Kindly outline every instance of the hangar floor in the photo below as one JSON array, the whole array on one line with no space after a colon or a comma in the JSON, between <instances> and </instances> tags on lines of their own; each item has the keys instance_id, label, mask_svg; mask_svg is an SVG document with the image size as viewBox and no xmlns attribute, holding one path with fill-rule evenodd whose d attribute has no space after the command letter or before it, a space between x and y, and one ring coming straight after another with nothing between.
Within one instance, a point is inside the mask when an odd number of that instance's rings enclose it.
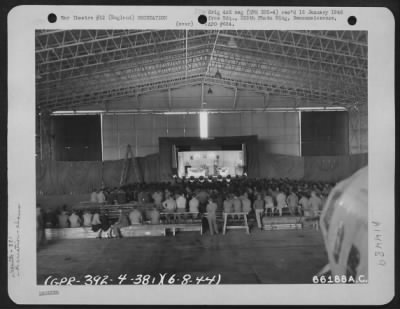
<instances>
[{"instance_id":1,"label":"hangar floor","mask_svg":"<svg viewBox=\"0 0 400 309\"><path fill-rule=\"evenodd\" d=\"M221 284L312 283L312 278L327 262L326 255L321 232L309 229L299 230L287 230L261 231L253 229L249 236L240 230L229 231L226 235L218 235L210 236L207 232L202 236L194 232L177 233L176 237L140 237L120 239L101 239L59 240L40 249L37 254L38 284L42 284L49 275L60 278L65 276L69 277L74 276L83 284L85 275L107 275L111 278L116 278L122 274L127 274L129 278L133 278L138 274L149 274L153 276L163 273L174 273L181 276L188 273L193 276L206 275L214 276L220 274Z\"/></svg>"}]
</instances>

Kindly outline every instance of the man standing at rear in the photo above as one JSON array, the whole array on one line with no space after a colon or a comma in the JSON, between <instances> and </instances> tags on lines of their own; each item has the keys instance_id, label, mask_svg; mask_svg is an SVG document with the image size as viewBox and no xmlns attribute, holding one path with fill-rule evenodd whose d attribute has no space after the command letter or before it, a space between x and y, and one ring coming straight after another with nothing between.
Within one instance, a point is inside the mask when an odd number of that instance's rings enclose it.
<instances>
[{"instance_id":1,"label":"man standing at rear","mask_svg":"<svg viewBox=\"0 0 400 309\"><path fill-rule=\"evenodd\" d=\"M209 201L209 203L207 205L207 218L210 231L210 233L211 235L218 234L218 228L216 220L216 217L217 205L214 200L214 198L210 198Z\"/></svg>"},{"instance_id":2,"label":"man standing at rear","mask_svg":"<svg viewBox=\"0 0 400 309\"><path fill-rule=\"evenodd\" d=\"M254 207L256 218L257 224L259 229L262 229L262 219L264 211L264 201L262 198L261 194L258 194L256 199L254 202Z\"/></svg>"},{"instance_id":3,"label":"man standing at rear","mask_svg":"<svg viewBox=\"0 0 400 309\"><path fill-rule=\"evenodd\" d=\"M278 212L279 210L279 215L282 216L283 211L284 210L282 209L287 207L286 201L286 197L285 193L281 190L279 190L279 192L276 196L277 206Z\"/></svg>"}]
</instances>

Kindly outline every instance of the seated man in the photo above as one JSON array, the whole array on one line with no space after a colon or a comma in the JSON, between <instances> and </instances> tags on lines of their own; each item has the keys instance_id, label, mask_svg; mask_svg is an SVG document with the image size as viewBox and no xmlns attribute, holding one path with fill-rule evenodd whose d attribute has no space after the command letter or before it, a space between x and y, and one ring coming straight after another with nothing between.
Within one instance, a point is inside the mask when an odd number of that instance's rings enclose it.
<instances>
[{"instance_id":1,"label":"seated man","mask_svg":"<svg viewBox=\"0 0 400 309\"><path fill-rule=\"evenodd\" d=\"M118 204L122 204L126 203L126 193L121 187L117 189L116 197Z\"/></svg>"},{"instance_id":2,"label":"seated man","mask_svg":"<svg viewBox=\"0 0 400 309\"><path fill-rule=\"evenodd\" d=\"M185 197L182 193L178 193L177 195L176 193L176 201L177 209L176 209L178 213L185 213L186 211L186 202L187 202ZM177 215L178 217L178 221L181 221L182 218L185 222L186 220L186 214L182 214L184 215Z\"/></svg>"},{"instance_id":3,"label":"seated man","mask_svg":"<svg viewBox=\"0 0 400 309\"><path fill-rule=\"evenodd\" d=\"M195 195L196 194L193 194L191 200L189 202L189 212L193 213L192 214L192 218L195 219L198 217L199 209L199 202Z\"/></svg>"},{"instance_id":4,"label":"seated man","mask_svg":"<svg viewBox=\"0 0 400 309\"><path fill-rule=\"evenodd\" d=\"M95 189L94 188L90 196L90 202L95 203L97 203L97 190Z\"/></svg>"},{"instance_id":5,"label":"seated man","mask_svg":"<svg viewBox=\"0 0 400 309\"><path fill-rule=\"evenodd\" d=\"M307 217L311 216L311 215L308 208L308 201L307 194L305 193L300 193L301 197L298 203L300 207L300 214L303 216L307 216Z\"/></svg>"},{"instance_id":6,"label":"seated man","mask_svg":"<svg viewBox=\"0 0 400 309\"><path fill-rule=\"evenodd\" d=\"M233 208L235 213L239 213L242 212L242 203L240 199L239 199L237 195L234 195L233 200Z\"/></svg>"},{"instance_id":7,"label":"seated man","mask_svg":"<svg viewBox=\"0 0 400 309\"><path fill-rule=\"evenodd\" d=\"M158 208L154 207L153 208L150 213L150 223L153 224L160 224L160 212L156 209Z\"/></svg>"},{"instance_id":8,"label":"seated man","mask_svg":"<svg viewBox=\"0 0 400 309\"><path fill-rule=\"evenodd\" d=\"M170 213L174 213L176 210L176 206L177 208L176 202L171 195L167 200L162 203L165 212ZM170 222L173 217L174 219L174 215L167 215L167 219L168 223Z\"/></svg>"},{"instance_id":9,"label":"seated man","mask_svg":"<svg viewBox=\"0 0 400 309\"><path fill-rule=\"evenodd\" d=\"M143 218L141 213L137 208L133 208L131 212L129 214L129 218L131 225L135 225L140 224L143 222Z\"/></svg>"},{"instance_id":10,"label":"seated man","mask_svg":"<svg viewBox=\"0 0 400 309\"><path fill-rule=\"evenodd\" d=\"M183 194L180 194L180 193L176 195L176 200L177 212L185 212L186 210L186 199Z\"/></svg>"},{"instance_id":11,"label":"seated man","mask_svg":"<svg viewBox=\"0 0 400 309\"><path fill-rule=\"evenodd\" d=\"M103 204L107 201L106 200L105 196L102 190L100 188L97 192L97 197L96 195L97 203L99 203Z\"/></svg>"},{"instance_id":12,"label":"seated man","mask_svg":"<svg viewBox=\"0 0 400 309\"><path fill-rule=\"evenodd\" d=\"M289 210L292 215L295 215L298 211L298 200L299 202L297 195L292 191L290 191L290 193L288 197L287 198L287 203Z\"/></svg>"},{"instance_id":13,"label":"seated man","mask_svg":"<svg viewBox=\"0 0 400 309\"><path fill-rule=\"evenodd\" d=\"M69 218L68 214L66 210L66 205L64 205L61 212L59 213L58 218L58 227L61 228L65 228L69 227L69 225L68 218Z\"/></svg>"},{"instance_id":14,"label":"seated man","mask_svg":"<svg viewBox=\"0 0 400 309\"><path fill-rule=\"evenodd\" d=\"M46 209L44 215L44 223L46 228L52 228L57 226L58 222L57 214L53 211L49 209Z\"/></svg>"},{"instance_id":15,"label":"seated man","mask_svg":"<svg viewBox=\"0 0 400 309\"><path fill-rule=\"evenodd\" d=\"M102 233L101 227L102 223L100 219L100 215L98 211L96 210L95 210L91 221L92 231L96 232L99 231L97 238L101 238L101 231Z\"/></svg>"},{"instance_id":16,"label":"seated man","mask_svg":"<svg viewBox=\"0 0 400 309\"><path fill-rule=\"evenodd\" d=\"M158 190L154 192L152 196L154 204L155 204L158 209L161 209L162 205L163 193L159 190Z\"/></svg>"},{"instance_id":17,"label":"seated man","mask_svg":"<svg viewBox=\"0 0 400 309\"><path fill-rule=\"evenodd\" d=\"M233 211L233 203L232 199L230 195L227 195L226 198L223 203L223 212L226 213L232 213Z\"/></svg>"},{"instance_id":18,"label":"seated man","mask_svg":"<svg viewBox=\"0 0 400 309\"><path fill-rule=\"evenodd\" d=\"M273 197L267 193L264 198L266 214L268 215L268 211L271 215L272 217L274 210L274 206Z\"/></svg>"},{"instance_id":19,"label":"seated man","mask_svg":"<svg viewBox=\"0 0 400 309\"><path fill-rule=\"evenodd\" d=\"M123 227L129 226L129 220L125 213L124 213L122 209L119 210L120 215L119 216L118 221L111 226L111 236L116 236L114 237L120 238L122 237L120 229Z\"/></svg>"},{"instance_id":20,"label":"seated man","mask_svg":"<svg viewBox=\"0 0 400 309\"><path fill-rule=\"evenodd\" d=\"M284 192L280 190L279 191L276 197L277 204L277 208L279 212L279 215L282 216L283 211L284 210L282 209L287 207L286 200L286 196Z\"/></svg>"},{"instance_id":21,"label":"seated man","mask_svg":"<svg viewBox=\"0 0 400 309\"><path fill-rule=\"evenodd\" d=\"M251 202L248 197L248 194L246 193L244 193L242 200L242 211L247 213L248 214L251 210L252 209L251 206Z\"/></svg>"},{"instance_id":22,"label":"seated man","mask_svg":"<svg viewBox=\"0 0 400 309\"><path fill-rule=\"evenodd\" d=\"M77 214L75 209L73 209L71 214L68 219L71 228L81 227L81 220L79 216Z\"/></svg>"},{"instance_id":23,"label":"seated man","mask_svg":"<svg viewBox=\"0 0 400 309\"><path fill-rule=\"evenodd\" d=\"M92 218L93 215L91 214L89 210L86 209L86 211L85 209L82 218L83 216L83 226L85 227L89 227L91 226Z\"/></svg>"}]
</instances>

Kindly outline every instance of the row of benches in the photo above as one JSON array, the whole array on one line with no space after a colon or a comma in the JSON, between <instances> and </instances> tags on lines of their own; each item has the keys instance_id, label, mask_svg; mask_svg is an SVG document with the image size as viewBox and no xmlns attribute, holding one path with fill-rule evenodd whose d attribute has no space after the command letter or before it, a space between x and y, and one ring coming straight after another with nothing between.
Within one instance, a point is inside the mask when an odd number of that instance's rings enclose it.
<instances>
[{"instance_id":1,"label":"row of benches","mask_svg":"<svg viewBox=\"0 0 400 309\"><path fill-rule=\"evenodd\" d=\"M193 224L161 224L151 225L147 224L141 225L131 225L120 229L122 237L151 236L166 236L168 231L172 233L173 236L175 236L177 231L198 231L202 236L203 232L202 225L201 223L197 223ZM45 228L45 240L71 239L94 238L99 236L99 231L94 232L91 227L79 227L75 228Z\"/></svg>"},{"instance_id":2,"label":"row of benches","mask_svg":"<svg viewBox=\"0 0 400 309\"><path fill-rule=\"evenodd\" d=\"M156 225L149 224L131 225L120 229L122 237L153 236L166 236L169 231L174 237L178 231L199 231L201 236L203 233L203 228L201 220L195 220L191 223L154 224ZM46 240L67 239L96 238L100 232L93 232L91 227L80 227L78 228L49 228L45 229L45 234ZM280 217L276 218L264 218L267 220L263 220L263 230L302 229L304 221L302 217L294 217L290 218L286 217ZM224 235L228 229L245 229L246 233L250 234L250 229L247 221L247 217L246 213L223 213L223 227L222 232ZM239 217L239 219L234 219L234 217Z\"/></svg>"}]
</instances>

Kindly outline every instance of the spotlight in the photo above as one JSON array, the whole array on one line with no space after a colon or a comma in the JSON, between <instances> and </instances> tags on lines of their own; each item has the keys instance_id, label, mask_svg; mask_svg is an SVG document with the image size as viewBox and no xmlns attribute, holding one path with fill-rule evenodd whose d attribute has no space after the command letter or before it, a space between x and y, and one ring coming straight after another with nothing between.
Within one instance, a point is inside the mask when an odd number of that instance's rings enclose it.
<instances>
[{"instance_id":1,"label":"spotlight","mask_svg":"<svg viewBox=\"0 0 400 309\"><path fill-rule=\"evenodd\" d=\"M222 79L222 75L221 74L218 69L215 75L215 79L216 78Z\"/></svg>"},{"instance_id":2,"label":"spotlight","mask_svg":"<svg viewBox=\"0 0 400 309\"><path fill-rule=\"evenodd\" d=\"M211 86L208 90L208 94L213 94L213 92L211 88Z\"/></svg>"}]
</instances>

